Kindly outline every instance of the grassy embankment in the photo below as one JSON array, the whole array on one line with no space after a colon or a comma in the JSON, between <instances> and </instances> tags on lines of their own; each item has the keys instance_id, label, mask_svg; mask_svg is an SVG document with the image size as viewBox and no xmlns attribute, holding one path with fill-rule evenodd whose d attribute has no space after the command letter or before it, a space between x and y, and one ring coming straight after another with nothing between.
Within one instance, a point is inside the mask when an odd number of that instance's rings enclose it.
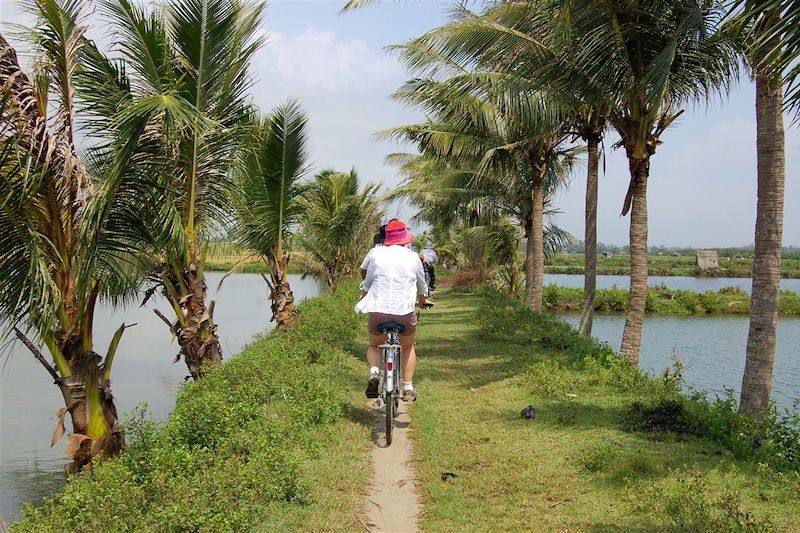
<instances>
[{"instance_id":1,"label":"grassy embankment","mask_svg":"<svg viewBox=\"0 0 800 533\"><path fill-rule=\"evenodd\" d=\"M362 346L354 341L363 329L363 320L351 311L356 295L355 287L344 287L335 295L328 294L301 304L301 316L288 334L273 333L251 344L238 356L230 359L222 368L182 389L170 420L160 427L140 417L126 424L127 449L120 458L102 462L89 473L72 478L62 493L39 508L26 508L23 519L12 527L12 531L93 531L107 533L127 531L354 531L362 527L357 521L370 476L369 453L372 446L369 414L364 408Z\"/></svg>"},{"instance_id":2,"label":"grassy embankment","mask_svg":"<svg viewBox=\"0 0 800 533\"><path fill-rule=\"evenodd\" d=\"M649 274L653 276L689 276L712 277L752 277L752 258L733 258L719 257L720 268L706 271L697 271L694 256L670 256L648 255ZM546 262L545 272L550 273L573 274L583 274L584 268L584 254L558 254ZM630 266L630 256L620 256L604 257L597 258L598 275L628 275ZM782 278L800 278L800 259L783 259L781 267Z\"/></svg>"},{"instance_id":3,"label":"grassy embankment","mask_svg":"<svg viewBox=\"0 0 800 533\"><path fill-rule=\"evenodd\" d=\"M663 314L749 314L751 302L749 294L735 287L724 288L717 291L698 292L672 289L663 286L649 287L645 312ZM582 310L583 289L578 287L545 286L542 304L549 310L566 312ZM628 289L599 289L596 294L595 309L600 312L623 313L627 311L628 301ZM800 295L791 291L782 291L780 297L780 315L785 316L800 316Z\"/></svg>"},{"instance_id":4,"label":"grassy embankment","mask_svg":"<svg viewBox=\"0 0 800 533\"><path fill-rule=\"evenodd\" d=\"M269 269L266 261L254 255L248 250L233 242L228 241L210 242L206 258L206 270L227 272L235 268L235 271L246 273L269 273ZM299 274L301 273L295 264L290 262L288 272L291 274Z\"/></svg>"},{"instance_id":5,"label":"grassy embankment","mask_svg":"<svg viewBox=\"0 0 800 533\"><path fill-rule=\"evenodd\" d=\"M654 380L616 358L610 350L577 335L571 328L549 316L533 314L522 305L496 293L439 295L437 308L422 315L419 337L420 366L415 380L422 396L412 407L418 476L424 499L422 529L426 531L759 531L800 529L800 434L797 427L772 421L759 428L736 414L732 401L709 402L680 396L681 380L673 373ZM538 410L532 421L521 420L520 410L530 403ZM442 481L442 471L454 472L457 477Z\"/></svg>"}]
</instances>

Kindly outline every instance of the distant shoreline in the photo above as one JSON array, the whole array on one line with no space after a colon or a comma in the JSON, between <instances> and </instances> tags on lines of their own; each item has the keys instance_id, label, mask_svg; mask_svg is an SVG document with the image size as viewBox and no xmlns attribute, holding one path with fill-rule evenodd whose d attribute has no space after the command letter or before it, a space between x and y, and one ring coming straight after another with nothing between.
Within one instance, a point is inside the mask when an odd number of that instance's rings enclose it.
<instances>
[{"instance_id":1,"label":"distant shoreline","mask_svg":"<svg viewBox=\"0 0 800 533\"><path fill-rule=\"evenodd\" d=\"M714 291L699 292L658 286L648 288L646 313L653 314L682 315L748 315L750 311L750 295L742 290L732 287ZM547 311L564 312L581 312L583 297L583 289L579 287L568 287L549 285L544 287L543 306ZM603 313L621 314L627 312L628 298L628 290L616 288L596 290L595 311ZM781 291L780 300L780 316L800 316L800 295L792 291Z\"/></svg>"}]
</instances>

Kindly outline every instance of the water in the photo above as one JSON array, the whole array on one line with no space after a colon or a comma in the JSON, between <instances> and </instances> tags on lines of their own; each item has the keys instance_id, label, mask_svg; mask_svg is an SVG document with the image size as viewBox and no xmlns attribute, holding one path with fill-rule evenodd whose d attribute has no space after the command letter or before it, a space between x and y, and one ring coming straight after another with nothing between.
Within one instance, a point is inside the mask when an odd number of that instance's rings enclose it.
<instances>
[{"instance_id":1,"label":"water","mask_svg":"<svg viewBox=\"0 0 800 533\"><path fill-rule=\"evenodd\" d=\"M663 315L647 315L644 323L640 362L640 367L659 373L671 365L673 351L686 366L685 375L688 386L708 391L712 398L716 395L724 396L725 388L733 389L738 399L745 362L745 353L749 322L749 316L728 316L702 317ZM780 408L790 408L800 397L800 317L779 318L772 396ZM625 319L624 315L596 315L593 324L593 336L609 344L617 351L620 346ZM564 319L575 327L579 325L580 315L564 315Z\"/></svg>"},{"instance_id":2,"label":"water","mask_svg":"<svg viewBox=\"0 0 800 533\"><path fill-rule=\"evenodd\" d=\"M678 276L649 276L649 286L662 284L671 289L681 289L699 292L716 291L724 287L739 287L747 293L751 293L752 280L748 278L702 278ZM544 285L557 285L571 287L584 287L584 275L560 274L544 274ZM629 276L597 275L597 289L605 289L614 287L628 289L629 285ZM782 279L780 284L781 290L789 290L800 294L800 279Z\"/></svg>"},{"instance_id":3,"label":"water","mask_svg":"<svg viewBox=\"0 0 800 533\"><path fill-rule=\"evenodd\" d=\"M53 494L63 483L63 466L67 461L64 453L65 439L54 447L49 447L50 437L55 426L54 411L63 406L63 399L40 364L34 360L26 348L14 344L0 378L0 516L7 521L18 517L21 504L27 501L38 503L43 496ZM141 401L148 401L153 417L164 421L173 408L176 394L188 372L183 360L170 364L179 348L164 324L151 310L156 307L170 318L171 310L164 302L153 298L143 309L136 304L120 310L98 309L95 321L95 348L103 356L114 332L122 322L138 324L125 331L115 359L112 375L112 387L119 413L128 412ZM220 294L215 291L222 274L213 272L207 274L209 292L217 301L215 316L225 358L237 353L258 333L271 328L266 284L259 274L233 274L226 279ZM314 279L288 276L297 301L320 294L321 287Z\"/></svg>"}]
</instances>

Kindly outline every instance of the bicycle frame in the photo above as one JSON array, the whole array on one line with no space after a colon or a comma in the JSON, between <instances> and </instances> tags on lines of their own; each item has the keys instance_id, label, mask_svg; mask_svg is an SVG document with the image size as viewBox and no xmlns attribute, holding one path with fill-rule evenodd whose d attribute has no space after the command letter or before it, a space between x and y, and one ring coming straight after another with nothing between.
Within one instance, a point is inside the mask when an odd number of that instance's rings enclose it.
<instances>
[{"instance_id":1,"label":"bicycle frame","mask_svg":"<svg viewBox=\"0 0 800 533\"><path fill-rule=\"evenodd\" d=\"M399 397L400 379L402 372L402 346L400 345L398 332L389 329L386 333L386 342L378 347L382 360L384 373L382 386L380 389L381 397L386 392L390 392Z\"/></svg>"}]
</instances>

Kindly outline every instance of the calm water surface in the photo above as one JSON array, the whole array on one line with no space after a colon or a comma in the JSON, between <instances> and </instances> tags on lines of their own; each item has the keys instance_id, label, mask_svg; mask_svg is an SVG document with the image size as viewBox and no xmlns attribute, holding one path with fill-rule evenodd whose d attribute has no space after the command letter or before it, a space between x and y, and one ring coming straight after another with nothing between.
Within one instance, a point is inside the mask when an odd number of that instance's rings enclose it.
<instances>
[{"instance_id":1,"label":"calm water surface","mask_svg":"<svg viewBox=\"0 0 800 533\"><path fill-rule=\"evenodd\" d=\"M685 365L685 376L688 386L709 391L711 397L724 395L726 388L735 390L738 399L745 362L745 353L749 322L749 316L729 316L699 317L668 315L647 315L644 323L640 362L640 366L659 374L671 365L673 352ZM800 317L779 318L772 396L780 408L790 408L795 401L800 401ZM621 315L599 315L594 318L593 336L611 345L616 352L621 343L625 317ZM577 328L580 320L580 315L563 315L566 321Z\"/></svg>"},{"instance_id":2,"label":"calm water surface","mask_svg":"<svg viewBox=\"0 0 800 533\"><path fill-rule=\"evenodd\" d=\"M52 495L63 483L63 465L68 461L64 455L65 438L53 448L48 447L55 424L54 411L63 405L63 399L42 368L23 347L14 345L0 377L0 516L7 520L18 517L21 504L26 501L39 502L43 496ZM165 420L173 408L176 394L188 372L183 361L170 364L179 348L164 324L151 310L156 307L169 317L171 309L162 302L151 300L143 309L136 305L117 310L99 309L95 321L96 350L104 356L111 337L121 323L138 323L124 334L115 359L112 377L112 386L119 413L128 412L140 402L147 401L154 418ZM230 357L240 351L258 333L271 328L266 285L259 274L235 274L228 277L220 293L215 292L221 273L207 273L209 292L217 301L215 316L225 358ZM290 282L297 301L318 295L322 287L314 280L290 275Z\"/></svg>"}]
</instances>

